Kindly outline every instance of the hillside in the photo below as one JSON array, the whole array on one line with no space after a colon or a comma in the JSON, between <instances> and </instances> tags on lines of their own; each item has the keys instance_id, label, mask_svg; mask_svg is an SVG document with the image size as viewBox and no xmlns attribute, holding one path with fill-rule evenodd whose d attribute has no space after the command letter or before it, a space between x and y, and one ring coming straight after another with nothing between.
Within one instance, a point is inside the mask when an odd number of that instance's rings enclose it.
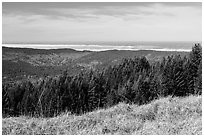
<instances>
[{"instance_id":1,"label":"hillside","mask_svg":"<svg viewBox=\"0 0 204 137\"><path fill-rule=\"evenodd\" d=\"M81 114L95 110L97 108L101 108L112 107L120 102L133 103L139 105L147 104L151 101L160 97L173 96L177 96L202 95L202 48L200 44L195 44L188 56L183 58L181 55L169 56L156 63L150 63L146 57L137 57L129 59L124 59L119 64L107 67L101 71L87 70L77 73L77 69L71 68L76 75L70 75L70 70L65 71L60 75L55 76L49 75L43 78L35 79L31 77L26 78L20 81L12 82L3 82L2 87L2 110L3 116L37 115L39 116L52 117L67 110L74 114ZM46 68L46 69L41 66L46 72L55 70L51 66ZM98 62L92 62L95 66ZM18 62L17 65L24 67ZM15 68L10 66L9 69Z\"/></svg>"},{"instance_id":2,"label":"hillside","mask_svg":"<svg viewBox=\"0 0 204 137\"><path fill-rule=\"evenodd\" d=\"M73 115L69 113L65 113L55 117L51 118L41 118L27 117L23 116L17 117L3 118L2 123L2 134L4 135L8 134L13 135L19 134L30 135L34 134L34 135L69 134L121 134L132 134L149 135L147 134L155 135L153 134L162 135L187 135L202 134L202 96L190 96L181 98L174 98L170 97L163 98L153 101L149 104L140 106L134 105L129 105L124 103L120 103L117 105L110 108L97 110L79 116Z\"/></svg>"},{"instance_id":3,"label":"hillside","mask_svg":"<svg viewBox=\"0 0 204 137\"><path fill-rule=\"evenodd\" d=\"M61 72L68 69L70 74L77 73L83 68L79 66L75 66L75 65L74 61L78 58L80 58L92 52L88 51L77 51L73 49L49 49L51 50L43 49L21 48L14 48L2 47L2 64L3 80L6 81L12 81L26 79L29 77L38 78L46 75L53 76L60 74Z\"/></svg>"},{"instance_id":4,"label":"hillside","mask_svg":"<svg viewBox=\"0 0 204 137\"><path fill-rule=\"evenodd\" d=\"M144 56L151 62L160 61L164 57L172 55L178 55L184 56L190 54L187 52L182 52L164 51L142 50L136 51L116 50L112 50L96 52L86 51L79 51L72 49L49 49L51 50L43 49L21 48L14 48L2 47L2 63L3 81L12 81L26 79L30 77L38 78L46 75L53 76L58 75L65 70L68 70L69 74L78 74L81 70L94 69L102 69L110 65L119 64L123 58L134 58L135 56L139 57Z\"/></svg>"}]
</instances>

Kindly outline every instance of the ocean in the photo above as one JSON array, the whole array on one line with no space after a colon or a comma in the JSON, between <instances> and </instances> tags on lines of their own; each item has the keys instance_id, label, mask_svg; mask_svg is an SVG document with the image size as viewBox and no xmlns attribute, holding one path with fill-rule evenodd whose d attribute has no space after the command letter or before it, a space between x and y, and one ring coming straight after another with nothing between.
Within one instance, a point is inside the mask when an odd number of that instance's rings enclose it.
<instances>
[{"instance_id":1,"label":"ocean","mask_svg":"<svg viewBox=\"0 0 204 137\"><path fill-rule=\"evenodd\" d=\"M50 43L52 44L44 43L31 43L27 44L23 43L13 44L2 44L2 46L11 47L31 48L44 49L52 49L69 48L81 51L86 50L95 51L114 50L147 50L166 51L191 51L192 47L197 43L203 44L200 42L67 42L65 43Z\"/></svg>"}]
</instances>

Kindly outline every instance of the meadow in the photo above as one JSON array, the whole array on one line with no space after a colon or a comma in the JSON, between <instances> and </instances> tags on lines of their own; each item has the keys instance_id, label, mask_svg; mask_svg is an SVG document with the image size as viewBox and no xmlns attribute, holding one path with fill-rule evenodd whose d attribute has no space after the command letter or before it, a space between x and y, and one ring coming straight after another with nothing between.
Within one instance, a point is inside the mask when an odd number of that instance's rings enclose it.
<instances>
[{"instance_id":1,"label":"meadow","mask_svg":"<svg viewBox=\"0 0 204 137\"><path fill-rule=\"evenodd\" d=\"M92 112L86 113L79 116L67 112L52 118L37 118L25 116L5 118L2 121L2 134L5 135L7 134L14 135L73 135L77 134L84 135L86 134L91 135L105 134L112 135L127 135L131 134L144 135L202 135L202 97L200 96L176 97L174 98L168 97L155 100L148 104L139 106L134 104L127 104L122 102L110 108L104 109L99 109Z\"/></svg>"}]
</instances>

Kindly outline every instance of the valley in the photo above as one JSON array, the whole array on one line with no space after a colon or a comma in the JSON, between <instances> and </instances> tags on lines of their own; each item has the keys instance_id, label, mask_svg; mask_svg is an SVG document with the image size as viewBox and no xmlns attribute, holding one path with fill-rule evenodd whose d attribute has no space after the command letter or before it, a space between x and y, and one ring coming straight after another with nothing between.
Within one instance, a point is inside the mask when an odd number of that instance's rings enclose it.
<instances>
[{"instance_id":1,"label":"valley","mask_svg":"<svg viewBox=\"0 0 204 137\"><path fill-rule=\"evenodd\" d=\"M2 47L2 55L3 77L2 75L3 82L19 80L30 78L38 78L46 76L53 76L60 75L63 71L68 70L69 74L72 75L79 73L80 71L93 69L94 70L101 70L107 67L107 66L119 64L123 58L131 58L143 56L147 58L149 62L153 63L159 61L164 57L172 55L179 55L183 56L188 55L188 52L165 51L143 50L136 51L124 50L118 50L96 51L79 51L72 49L43 49L21 48L16 48Z\"/></svg>"}]
</instances>

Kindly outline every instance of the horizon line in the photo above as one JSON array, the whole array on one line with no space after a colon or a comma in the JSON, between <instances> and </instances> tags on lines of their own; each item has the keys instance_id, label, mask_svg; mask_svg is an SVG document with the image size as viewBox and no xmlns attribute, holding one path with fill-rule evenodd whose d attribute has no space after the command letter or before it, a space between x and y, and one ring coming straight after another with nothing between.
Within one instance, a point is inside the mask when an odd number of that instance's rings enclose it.
<instances>
[{"instance_id":1,"label":"horizon line","mask_svg":"<svg viewBox=\"0 0 204 137\"><path fill-rule=\"evenodd\" d=\"M115 49L117 48L113 49L91 49L93 50L89 49L76 49L67 47L55 48L49 48L49 47L47 48L43 47L45 48L35 47L21 47L23 46L19 47L5 46L2 45L2 49L3 47L8 48L18 48L27 49L31 49L46 50L51 50L66 49L71 49L77 51L87 51L94 52L107 51L111 51L115 50L120 51L145 51L143 50L148 51L148 50L151 51L167 51L172 52L170 51L175 52L189 52L193 49L178 49L162 48L157 48L153 49L155 48L140 49L139 48L137 49Z\"/></svg>"},{"instance_id":2,"label":"horizon line","mask_svg":"<svg viewBox=\"0 0 204 137\"><path fill-rule=\"evenodd\" d=\"M202 43L202 40L189 40L191 41L185 40L174 40L176 41L172 40L174 41L170 40L158 41L159 40L151 41L144 41L134 40L136 41L131 40L129 41L71 41L57 42L59 41L53 42L47 42L49 41L45 42L2 42L2 44L42 44L46 45L53 44L61 45L73 43L95 43L99 42L97 43L104 42L109 42L113 43L118 42L124 43L122 42L191 42Z\"/></svg>"}]
</instances>

